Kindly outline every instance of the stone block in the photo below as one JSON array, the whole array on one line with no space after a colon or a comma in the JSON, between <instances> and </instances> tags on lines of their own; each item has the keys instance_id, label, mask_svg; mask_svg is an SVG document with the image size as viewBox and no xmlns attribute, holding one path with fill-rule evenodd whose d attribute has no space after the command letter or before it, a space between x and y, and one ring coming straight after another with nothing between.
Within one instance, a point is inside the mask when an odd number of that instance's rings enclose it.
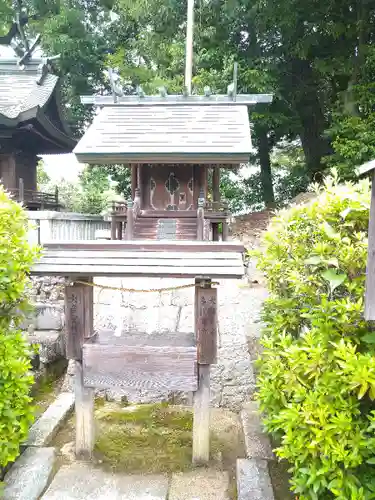
<instances>
[{"instance_id":1,"label":"stone block","mask_svg":"<svg viewBox=\"0 0 375 500\"><path fill-rule=\"evenodd\" d=\"M241 412L241 418L245 440L246 454L247 458L259 458L267 460L271 460L275 459L272 449L269 437L262 432L261 422L257 403L254 400L245 405L243 410Z\"/></svg>"},{"instance_id":2,"label":"stone block","mask_svg":"<svg viewBox=\"0 0 375 500\"><path fill-rule=\"evenodd\" d=\"M194 332L195 330L194 317L194 310L193 306L186 306L181 308L179 320L178 324L177 329L180 332Z\"/></svg>"},{"instance_id":3,"label":"stone block","mask_svg":"<svg viewBox=\"0 0 375 500\"><path fill-rule=\"evenodd\" d=\"M26 446L44 446L49 444L73 408L74 404L74 394L70 393L60 393L56 399L33 425L30 429L28 438L25 443Z\"/></svg>"},{"instance_id":4,"label":"stone block","mask_svg":"<svg viewBox=\"0 0 375 500\"><path fill-rule=\"evenodd\" d=\"M166 500L168 492L168 477L161 475L136 475L114 474L95 468L89 464L81 463L75 463L63 467L58 471L51 484L43 496L43 500L99 500L103 499L114 500Z\"/></svg>"},{"instance_id":5,"label":"stone block","mask_svg":"<svg viewBox=\"0 0 375 500\"><path fill-rule=\"evenodd\" d=\"M168 500L229 500L229 495L228 491L229 485L229 477L228 472L209 469L200 469L183 473L174 473L172 476Z\"/></svg>"},{"instance_id":6,"label":"stone block","mask_svg":"<svg viewBox=\"0 0 375 500\"><path fill-rule=\"evenodd\" d=\"M260 459L238 459L236 465L237 487L238 500L274 500L274 495L269 474L267 461Z\"/></svg>"},{"instance_id":7,"label":"stone block","mask_svg":"<svg viewBox=\"0 0 375 500\"><path fill-rule=\"evenodd\" d=\"M44 364L48 364L53 362L65 356L65 345L63 333L61 331L51 330L37 330L27 336L29 344L35 344L39 345L39 354L40 362Z\"/></svg>"},{"instance_id":8,"label":"stone block","mask_svg":"<svg viewBox=\"0 0 375 500\"><path fill-rule=\"evenodd\" d=\"M37 303L35 306L36 315L35 322L35 330L61 330L65 323L64 304L59 304Z\"/></svg>"},{"instance_id":9,"label":"stone block","mask_svg":"<svg viewBox=\"0 0 375 500\"><path fill-rule=\"evenodd\" d=\"M47 485L52 472L55 460L55 449L51 447L47 448L27 448L21 456L15 462L5 477L5 485L2 498L5 500L38 500L45 489Z\"/></svg>"}]
</instances>

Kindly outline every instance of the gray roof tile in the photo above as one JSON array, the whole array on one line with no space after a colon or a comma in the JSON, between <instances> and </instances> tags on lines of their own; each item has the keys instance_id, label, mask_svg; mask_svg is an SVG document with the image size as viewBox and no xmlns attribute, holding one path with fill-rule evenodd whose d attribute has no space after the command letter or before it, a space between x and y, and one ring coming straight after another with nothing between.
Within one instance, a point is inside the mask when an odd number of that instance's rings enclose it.
<instances>
[{"instance_id":1,"label":"gray roof tile","mask_svg":"<svg viewBox=\"0 0 375 500\"><path fill-rule=\"evenodd\" d=\"M233 162L247 161L252 148L247 106L192 106L186 105L164 106L127 106L114 104L101 110L76 147L74 152L80 161L91 162L118 160L126 162L133 159L139 162L157 162L162 157L167 157L172 161L186 160L191 156L205 155L208 161L215 156L215 163L218 156Z\"/></svg>"}]
</instances>

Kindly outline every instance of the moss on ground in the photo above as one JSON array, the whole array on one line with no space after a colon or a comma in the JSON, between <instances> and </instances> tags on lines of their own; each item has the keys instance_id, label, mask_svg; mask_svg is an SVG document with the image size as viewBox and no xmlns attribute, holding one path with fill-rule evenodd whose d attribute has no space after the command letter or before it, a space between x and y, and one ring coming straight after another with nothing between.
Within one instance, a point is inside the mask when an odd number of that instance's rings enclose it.
<instances>
[{"instance_id":1,"label":"moss on ground","mask_svg":"<svg viewBox=\"0 0 375 500\"><path fill-rule=\"evenodd\" d=\"M150 405L131 406L126 408L105 405L97 409L96 416L98 424L98 431L95 449L96 458L101 461L103 465L115 470L125 470L129 472L147 472L151 473L180 471L189 470L192 466L192 435L193 419L192 412L186 409L170 407L166 404L154 404ZM222 447L217 437L214 434L211 438L211 451L213 456L218 455Z\"/></svg>"}]
</instances>

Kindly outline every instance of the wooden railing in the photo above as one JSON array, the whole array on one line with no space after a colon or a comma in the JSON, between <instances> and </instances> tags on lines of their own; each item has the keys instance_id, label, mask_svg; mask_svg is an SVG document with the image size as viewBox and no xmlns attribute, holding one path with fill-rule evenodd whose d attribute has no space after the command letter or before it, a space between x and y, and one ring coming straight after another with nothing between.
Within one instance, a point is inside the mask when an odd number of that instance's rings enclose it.
<instances>
[{"instance_id":1,"label":"wooden railing","mask_svg":"<svg viewBox=\"0 0 375 500\"><path fill-rule=\"evenodd\" d=\"M19 188L9 189L8 191L11 197L17 201L24 204L28 208L50 208L59 209L58 188L55 189L55 193L46 193L38 191L24 189L22 179L19 179Z\"/></svg>"},{"instance_id":2,"label":"wooden railing","mask_svg":"<svg viewBox=\"0 0 375 500\"><path fill-rule=\"evenodd\" d=\"M223 200L224 201L205 201L204 206L205 211L209 213L228 214L229 214L229 206L227 201Z\"/></svg>"}]
</instances>

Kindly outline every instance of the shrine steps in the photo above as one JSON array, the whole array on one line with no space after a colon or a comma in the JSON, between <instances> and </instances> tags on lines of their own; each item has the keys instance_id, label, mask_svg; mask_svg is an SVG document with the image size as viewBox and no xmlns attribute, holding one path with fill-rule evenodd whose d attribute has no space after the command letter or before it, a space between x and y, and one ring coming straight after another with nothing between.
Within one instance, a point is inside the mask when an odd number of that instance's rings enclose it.
<instances>
[{"instance_id":1,"label":"shrine steps","mask_svg":"<svg viewBox=\"0 0 375 500\"><path fill-rule=\"evenodd\" d=\"M136 220L134 228L134 239L149 239L154 240L165 239L188 240L196 240L197 236L197 218L188 218L184 217L180 218L152 217L141 216Z\"/></svg>"}]
</instances>

